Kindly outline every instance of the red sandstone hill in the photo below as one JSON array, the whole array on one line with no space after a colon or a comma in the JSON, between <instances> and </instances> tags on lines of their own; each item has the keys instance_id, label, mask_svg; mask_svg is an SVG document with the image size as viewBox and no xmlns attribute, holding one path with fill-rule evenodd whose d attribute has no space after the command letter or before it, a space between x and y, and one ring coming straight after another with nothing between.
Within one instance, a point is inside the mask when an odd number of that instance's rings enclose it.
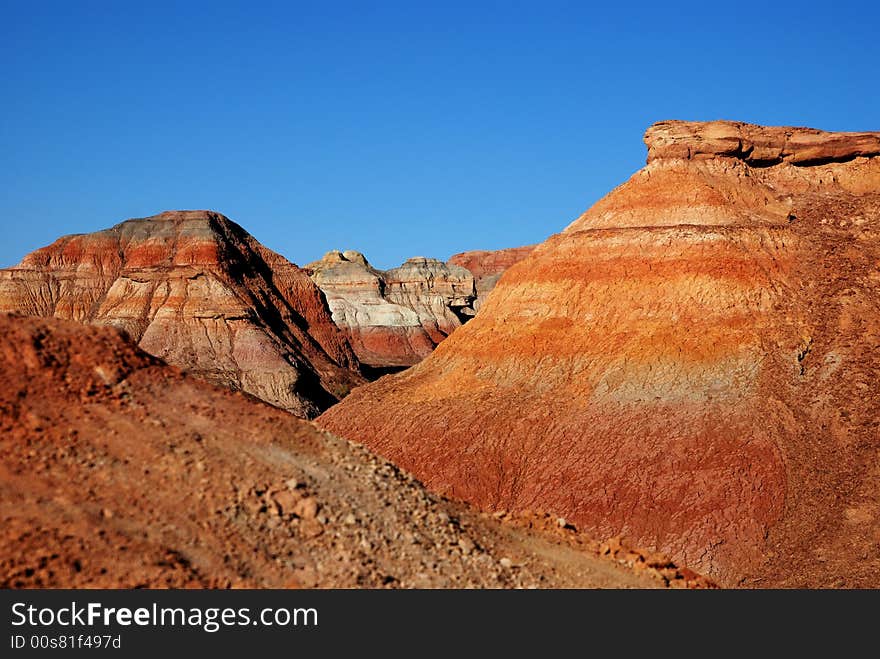
<instances>
[{"instance_id":1,"label":"red sandstone hill","mask_svg":"<svg viewBox=\"0 0 880 659\"><path fill-rule=\"evenodd\" d=\"M0 311L65 318L98 325L111 325L122 329L146 351L207 380L244 391L301 416L312 417L362 382L358 362L346 339L332 321L324 297L303 270L263 246L230 219L211 211L176 211L141 219L128 220L102 232L64 237L26 257L18 266L0 271Z\"/></svg>"},{"instance_id":2,"label":"red sandstone hill","mask_svg":"<svg viewBox=\"0 0 880 659\"><path fill-rule=\"evenodd\" d=\"M641 545L660 549L732 586L880 586L880 240L880 133L838 134L799 128L770 128L730 122L661 122L647 131L648 165L505 273L478 316L443 342L427 360L405 372L362 387L317 420L325 428L364 443L415 474L431 488L492 509L541 508L562 515L600 537L620 533Z\"/></svg>"},{"instance_id":3,"label":"red sandstone hill","mask_svg":"<svg viewBox=\"0 0 880 659\"><path fill-rule=\"evenodd\" d=\"M502 524L429 494L413 478L355 446L278 409L190 377L139 350L112 328L87 326L69 321L0 314L0 583L0 587L463 587L599 586L630 587L703 586L707 581L659 556L628 550L615 540L599 545L566 528L545 529L544 517L518 518L519 525Z\"/></svg>"}]
</instances>

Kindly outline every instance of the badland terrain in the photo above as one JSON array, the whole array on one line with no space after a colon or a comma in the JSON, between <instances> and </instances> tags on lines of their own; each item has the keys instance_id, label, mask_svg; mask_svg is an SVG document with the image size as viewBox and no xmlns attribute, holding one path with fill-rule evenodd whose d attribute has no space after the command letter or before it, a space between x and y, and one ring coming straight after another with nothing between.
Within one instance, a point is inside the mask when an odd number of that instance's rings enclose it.
<instances>
[{"instance_id":1,"label":"badland terrain","mask_svg":"<svg viewBox=\"0 0 880 659\"><path fill-rule=\"evenodd\" d=\"M213 211L173 211L123 222L102 232L63 237L0 273L3 458L3 582L8 586L576 586L880 587L880 228L880 133L840 133L729 122L664 121L647 129L648 164L564 229L537 246L459 253L447 261L417 256L390 270L376 269L360 251L334 251L301 268L260 244L236 223Z\"/></svg>"}]
</instances>

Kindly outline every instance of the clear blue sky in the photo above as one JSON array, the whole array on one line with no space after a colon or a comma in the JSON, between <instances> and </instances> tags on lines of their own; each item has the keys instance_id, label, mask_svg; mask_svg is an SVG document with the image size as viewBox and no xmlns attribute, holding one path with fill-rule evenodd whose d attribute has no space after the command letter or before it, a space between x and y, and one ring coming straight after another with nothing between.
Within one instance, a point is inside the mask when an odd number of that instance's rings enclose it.
<instances>
[{"instance_id":1,"label":"clear blue sky","mask_svg":"<svg viewBox=\"0 0 880 659\"><path fill-rule=\"evenodd\" d=\"M723 3L629 2L280 2L15 2L0 0L2 79L0 113L0 265L6 266L62 234L91 231L167 209L210 208L226 213L270 247L302 265L332 248L358 248L380 267L394 266L412 254L445 257L460 250L512 246L540 241L555 232L644 163L643 130L655 120L728 118L770 124L806 125L833 130L880 130L880 10L876 1Z\"/></svg>"}]
</instances>

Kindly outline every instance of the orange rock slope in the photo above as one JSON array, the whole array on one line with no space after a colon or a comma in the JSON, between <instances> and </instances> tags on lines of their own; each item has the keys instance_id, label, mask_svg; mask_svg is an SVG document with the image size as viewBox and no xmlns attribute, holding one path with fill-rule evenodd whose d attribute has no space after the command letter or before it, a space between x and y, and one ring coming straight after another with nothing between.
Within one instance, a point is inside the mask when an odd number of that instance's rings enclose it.
<instances>
[{"instance_id":1,"label":"orange rock slope","mask_svg":"<svg viewBox=\"0 0 880 659\"><path fill-rule=\"evenodd\" d=\"M600 537L621 533L636 544L659 549L731 586L880 586L880 259L880 133L838 134L798 128L770 128L730 122L661 122L646 131L649 164L505 274L479 314L414 369L363 387L318 419L324 427L364 443L413 472L432 488L491 509L546 509L563 516Z\"/></svg>"},{"instance_id":2,"label":"orange rock slope","mask_svg":"<svg viewBox=\"0 0 880 659\"><path fill-rule=\"evenodd\" d=\"M211 211L178 211L123 222L108 230L65 237L27 256L18 266L0 271L0 311L57 317L120 328L148 352L214 383L245 391L301 416L312 417L363 381L358 371L358 362L345 338L332 321L323 296L303 270L266 248L230 219Z\"/></svg>"}]
</instances>

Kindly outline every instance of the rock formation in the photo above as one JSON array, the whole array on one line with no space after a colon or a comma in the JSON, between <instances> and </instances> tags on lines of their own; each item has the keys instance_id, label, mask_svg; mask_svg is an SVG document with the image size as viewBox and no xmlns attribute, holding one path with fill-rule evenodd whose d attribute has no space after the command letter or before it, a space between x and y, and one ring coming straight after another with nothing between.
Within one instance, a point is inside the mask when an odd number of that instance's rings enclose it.
<instances>
[{"instance_id":1,"label":"rock formation","mask_svg":"<svg viewBox=\"0 0 880 659\"><path fill-rule=\"evenodd\" d=\"M806 166L850 161L858 157L872 157L880 155L880 133L833 133L807 128L767 127L737 122L722 121L697 123L678 121L658 122L648 130L645 137L648 148L648 163L658 160L734 158L754 167L764 167L785 163Z\"/></svg>"},{"instance_id":2,"label":"rock formation","mask_svg":"<svg viewBox=\"0 0 880 659\"><path fill-rule=\"evenodd\" d=\"M322 426L366 444L410 471L430 487L491 509L541 508L559 514L601 537L619 533L640 545L660 549L732 586L880 586L880 324L880 133L831 133L799 128L767 128L734 122L662 122L647 130L648 165L506 273L478 315L415 368L361 388L317 420Z\"/></svg>"},{"instance_id":3,"label":"rock formation","mask_svg":"<svg viewBox=\"0 0 880 659\"><path fill-rule=\"evenodd\" d=\"M306 266L316 284L325 294L335 323L344 331L361 362L378 369L409 366L421 360L454 330L473 315L474 279L470 272L458 266L445 264L439 260L419 257L409 259L399 267L384 272L373 268L361 253L354 251L331 251L320 260Z\"/></svg>"},{"instance_id":4,"label":"rock formation","mask_svg":"<svg viewBox=\"0 0 880 659\"><path fill-rule=\"evenodd\" d=\"M302 270L260 244L239 226L217 213L206 211L181 211L125 221L110 229L91 234L64 237L26 257L18 266L0 272L0 311L64 318L121 328L146 351L207 380L247 392L298 415L308 417L316 415L362 381L355 356L342 333L333 324L322 295Z\"/></svg>"},{"instance_id":5,"label":"rock formation","mask_svg":"<svg viewBox=\"0 0 880 659\"><path fill-rule=\"evenodd\" d=\"M525 257L535 246L527 246L495 251L474 251L457 254L445 264L435 259L420 257L411 258L398 268L382 271L372 267L362 253L355 251L330 251L320 260L305 266L315 282L327 297L334 321L346 334L360 361L380 374L418 363L455 329L471 319L505 270Z\"/></svg>"},{"instance_id":6,"label":"rock formation","mask_svg":"<svg viewBox=\"0 0 880 659\"><path fill-rule=\"evenodd\" d=\"M447 263L451 265L456 265L464 268L471 272L475 280L476 299L473 304L474 311L479 310L489 292L494 288L501 276L506 270L525 258L534 250L535 245L489 251L491 250L478 250L459 253L452 256Z\"/></svg>"},{"instance_id":7,"label":"rock formation","mask_svg":"<svg viewBox=\"0 0 880 659\"><path fill-rule=\"evenodd\" d=\"M594 547L569 529L555 528L553 533L502 525L429 494L413 478L364 451L278 409L187 376L132 346L113 328L86 326L75 322L0 314L0 569L0 587L130 588L135 587L488 587L575 586L649 587L706 585L699 576L660 557L624 549L616 539Z\"/></svg>"}]
</instances>

